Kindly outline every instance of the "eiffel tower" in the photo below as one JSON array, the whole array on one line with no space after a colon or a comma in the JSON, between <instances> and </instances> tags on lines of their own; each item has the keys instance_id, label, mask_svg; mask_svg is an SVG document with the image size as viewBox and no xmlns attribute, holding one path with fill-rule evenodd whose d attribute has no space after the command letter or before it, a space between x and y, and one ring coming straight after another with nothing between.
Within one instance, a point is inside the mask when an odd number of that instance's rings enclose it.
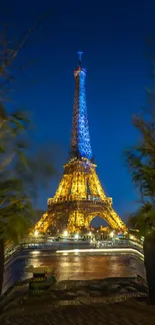
<instances>
[{"instance_id":1,"label":"eiffel tower","mask_svg":"<svg viewBox=\"0 0 155 325\"><path fill-rule=\"evenodd\" d=\"M48 199L48 207L47 211L35 226L34 231L47 233L49 228L61 231L67 229L71 234L84 228L88 228L92 220L95 216L99 216L109 224L111 228L124 232L127 228L115 211L112 206L112 198L107 197L102 187L96 172L96 164L94 163L90 140L88 121L86 102L85 84L86 70L81 67L81 56L82 52L78 52L79 56L79 61L78 68L74 69L75 85L74 106L73 115L71 141L68 162L64 166L64 172L54 197Z\"/></svg>"}]
</instances>

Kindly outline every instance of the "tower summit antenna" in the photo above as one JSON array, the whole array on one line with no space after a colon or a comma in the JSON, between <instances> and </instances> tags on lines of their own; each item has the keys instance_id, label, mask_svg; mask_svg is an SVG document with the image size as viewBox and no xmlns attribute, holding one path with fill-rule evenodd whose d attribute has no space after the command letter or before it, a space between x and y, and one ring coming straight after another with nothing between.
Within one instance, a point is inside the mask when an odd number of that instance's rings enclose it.
<instances>
[{"instance_id":1,"label":"tower summit antenna","mask_svg":"<svg viewBox=\"0 0 155 325\"><path fill-rule=\"evenodd\" d=\"M78 53L79 59L79 67L81 67L81 57L83 53L84 52L79 51Z\"/></svg>"}]
</instances>

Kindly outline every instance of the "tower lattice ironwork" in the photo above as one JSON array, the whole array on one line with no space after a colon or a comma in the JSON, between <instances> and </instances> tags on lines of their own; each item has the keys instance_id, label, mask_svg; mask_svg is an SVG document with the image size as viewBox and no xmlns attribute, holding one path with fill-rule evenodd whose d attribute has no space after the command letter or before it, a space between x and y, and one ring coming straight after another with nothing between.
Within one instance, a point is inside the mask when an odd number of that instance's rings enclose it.
<instances>
[{"instance_id":1,"label":"tower lattice ironwork","mask_svg":"<svg viewBox=\"0 0 155 325\"><path fill-rule=\"evenodd\" d=\"M94 165L90 138L86 102L85 84L86 70L81 67L81 56L82 52L79 52L79 64L78 68L74 70L75 84L74 109L73 112L72 131L68 163L64 165L64 172L54 197L48 199L48 207L47 211L35 226L35 230L42 232L46 232L50 228L62 230L67 229L72 233L84 227L88 228L92 220L96 215L102 218L114 229L124 231L126 230L126 226L114 210L112 206L112 198L107 198L96 173L96 165Z\"/></svg>"}]
</instances>

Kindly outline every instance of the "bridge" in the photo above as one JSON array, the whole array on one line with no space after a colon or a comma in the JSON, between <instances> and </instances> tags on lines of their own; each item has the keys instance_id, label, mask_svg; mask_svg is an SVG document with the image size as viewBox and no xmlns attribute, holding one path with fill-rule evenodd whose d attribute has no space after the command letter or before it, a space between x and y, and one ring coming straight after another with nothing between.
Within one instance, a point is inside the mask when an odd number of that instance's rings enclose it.
<instances>
[{"instance_id":1,"label":"bridge","mask_svg":"<svg viewBox=\"0 0 155 325\"><path fill-rule=\"evenodd\" d=\"M143 247L140 243L130 240L120 240L119 243L115 243L111 241L105 240L107 241L98 241L100 242L94 244L87 241L86 242L82 241L75 241L77 242L69 241L65 241L59 242L55 240L51 241L47 239L47 241L36 240L30 239L28 236L23 242L18 245L14 246L9 250L5 249L5 259L6 263L17 254L20 255L23 251L30 250L50 250L55 251L55 252L60 254L61 253L68 252L66 253L83 252L92 253L92 252L113 253L123 253L130 254L132 253L138 255L142 260L144 257L143 251Z\"/></svg>"}]
</instances>

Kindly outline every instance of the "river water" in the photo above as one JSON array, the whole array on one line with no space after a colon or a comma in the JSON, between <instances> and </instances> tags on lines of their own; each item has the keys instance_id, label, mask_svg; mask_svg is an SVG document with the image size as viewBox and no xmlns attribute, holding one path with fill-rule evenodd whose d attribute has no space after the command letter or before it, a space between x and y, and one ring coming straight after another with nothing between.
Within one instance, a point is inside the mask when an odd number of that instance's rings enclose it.
<instances>
[{"instance_id":1,"label":"river water","mask_svg":"<svg viewBox=\"0 0 155 325\"><path fill-rule=\"evenodd\" d=\"M58 254L52 251L42 251L36 250L34 251L30 251L24 252L18 257L7 263L5 267L5 271L3 291L5 291L11 284L20 279L22 280L28 278L32 276L28 269L32 265L35 267L49 267L55 270L56 276L58 280L83 280L90 279L112 277L126 277L135 276L138 274L145 278L145 273L143 263L137 256L133 256L125 254L114 255L104 255L104 253L85 253L77 252L69 253L65 252Z\"/></svg>"}]
</instances>

